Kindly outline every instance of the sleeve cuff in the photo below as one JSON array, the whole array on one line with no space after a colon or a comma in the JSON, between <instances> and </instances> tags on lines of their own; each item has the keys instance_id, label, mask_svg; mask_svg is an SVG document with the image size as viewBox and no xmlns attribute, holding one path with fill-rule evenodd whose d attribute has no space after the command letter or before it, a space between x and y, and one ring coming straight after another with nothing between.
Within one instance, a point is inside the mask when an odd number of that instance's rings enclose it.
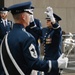
<instances>
[{"instance_id":1,"label":"sleeve cuff","mask_svg":"<svg viewBox=\"0 0 75 75\"><path fill-rule=\"evenodd\" d=\"M51 62L49 59L49 68L48 72L50 72L52 67Z\"/></svg>"},{"instance_id":2,"label":"sleeve cuff","mask_svg":"<svg viewBox=\"0 0 75 75\"><path fill-rule=\"evenodd\" d=\"M57 70L58 68L58 62L54 60L55 61L50 62L52 63L52 68L53 70Z\"/></svg>"},{"instance_id":3,"label":"sleeve cuff","mask_svg":"<svg viewBox=\"0 0 75 75\"><path fill-rule=\"evenodd\" d=\"M30 29L37 27L36 26L35 22L31 22L33 23L30 23Z\"/></svg>"},{"instance_id":4,"label":"sleeve cuff","mask_svg":"<svg viewBox=\"0 0 75 75\"><path fill-rule=\"evenodd\" d=\"M56 24L53 24L53 29L57 29L61 27L60 26L58 23L54 23Z\"/></svg>"}]
</instances>

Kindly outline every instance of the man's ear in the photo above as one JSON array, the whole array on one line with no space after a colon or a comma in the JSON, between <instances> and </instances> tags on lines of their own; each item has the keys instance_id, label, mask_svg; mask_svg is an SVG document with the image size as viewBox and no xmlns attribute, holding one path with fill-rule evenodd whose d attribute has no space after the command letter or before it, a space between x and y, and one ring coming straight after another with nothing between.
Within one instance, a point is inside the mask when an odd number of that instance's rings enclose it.
<instances>
[{"instance_id":1,"label":"man's ear","mask_svg":"<svg viewBox=\"0 0 75 75\"><path fill-rule=\"evenodd\" d=\"M21 17L24 21L26 18L26 13L22 13L21 16Z\"/></svg>"}]
</instances>

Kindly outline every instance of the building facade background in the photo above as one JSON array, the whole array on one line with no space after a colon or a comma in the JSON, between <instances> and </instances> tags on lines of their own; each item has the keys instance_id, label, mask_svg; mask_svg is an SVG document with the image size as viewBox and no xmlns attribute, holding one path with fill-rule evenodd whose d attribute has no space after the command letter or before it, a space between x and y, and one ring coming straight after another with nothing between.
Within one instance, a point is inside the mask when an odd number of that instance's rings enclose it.
<instances>
[{"instance_id":1,"label":"building facade background","mask_svg":"<svg viewBox=\"0 0 75 75\"><path fill-rule=\"evenodd\" d=\"M34 17L35 17L41 20L42 26L45 27L46 25L46 19L45 21L46 14L45 16L44 12L46 9L46 7L51 6L53 8L54 12L55 13L61 17L62 19L62 21L60 21L60 26L61 24L62 30L63 30L67 33L70 32L75 33L75 0L4 0L4 6L9 7L11 5L22 2L28 1L32 1L32 5L35 7L34 12ZM12 14L11 16L10 12L8 17L10 20L14 20L12 18Z\"/></svg>"}]
</instances>

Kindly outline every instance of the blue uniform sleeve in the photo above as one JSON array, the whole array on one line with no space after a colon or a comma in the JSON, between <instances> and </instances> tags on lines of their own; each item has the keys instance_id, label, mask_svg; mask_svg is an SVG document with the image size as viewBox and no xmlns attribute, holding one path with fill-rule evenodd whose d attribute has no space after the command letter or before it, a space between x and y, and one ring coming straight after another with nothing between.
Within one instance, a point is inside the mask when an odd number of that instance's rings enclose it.
<instances>
[{"instance_id":1,"label":"blue uniform sleeve","mask_svg":"<svg viewBox=\"0 0 75 75\"><path fill-rule=\"evenodd\" d=\"M60 26L58 23L56 23L52 25L53 27L53 29L57 29L61 27Z\"/></svg>"},{"instance_id":2,"label":"blue uniform sleeve","mask_svg":"<svg viewBox=\"0 0 75 75\"><path fill-rule=\"evenodd\" d=\"M48 72L49 68L49 61L41 60L39 59L37 54L36 47L34 39L30 38L26 41L28 43L23 45L24 48L23 49L24 57L29 68L37 70L42 71ZM53 62L52 66L55 65ZM57 63L57 61L54 62ZM55 69L55 67L52 68ZM50 66L50 68L51 68L51 67Z\"/></svg>"},{"instance_id":3,"label":"blue uniform sleeve","mask_svg":"<svg viewBox=\"0 0 75 75\"><path fill-rule=\"evenodd\" d=\"M38 35L40 36L38 37L42 36L42 26L39 20L38 19L34 19L34 22L31 22L30 25L26 27L27 32L28 31L33 30L33 32L34 32Z\"/></svg>"},{"instance_id":4,"label":"blue uniform sleeve","mask_svg":"<svg viewBox=\"0 0 75 75\"><path fill-rule=\"evenodd\" d=\"M57 23L56 22L53 26L54 33L57 35L58 33L58 36L62 36L62 30L59 24Z\"/></svg>"},{"instance_id":5,"label":"blue uniform sleeve","mask_svg":"<svg viewBox=\"0 0 75 75\"><path fill-rule=\"evenodd\" d=\"M62 30L59 24L57 23L56 23L53 25L54 33L58 38L62 38Z\"/></svg>"},{"instance_id":6,"label":"blue uniform sleeve","mask_svg":"<svg viewBox=\"0 0 75 75\"><path fill-rule=\"evenodd\" d=\"M54 33L52 34L56 37L53 38L58 40L54 40L52 41L56 41L56 46L55 44L56 48L55 46L56 50L59 50L61 55L62 51L61 53L62 41L62 30L59 24L57 23L56 22L53 26Z\"/></svg>"}]
</instances>

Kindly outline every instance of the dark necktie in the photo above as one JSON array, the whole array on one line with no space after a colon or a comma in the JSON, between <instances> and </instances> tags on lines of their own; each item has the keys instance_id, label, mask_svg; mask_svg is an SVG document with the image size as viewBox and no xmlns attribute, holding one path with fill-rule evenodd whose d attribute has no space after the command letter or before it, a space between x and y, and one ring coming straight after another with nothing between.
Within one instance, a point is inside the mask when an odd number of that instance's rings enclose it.
<instances>
[{"instance_id":1,"label":"dark necktie","mask_svg":"<svg viewBox=\"0 0 75 75\"><path fill-rule=\"evenodd\" d=\"M5 22L5 26L7 26L6 20Z\"/></svg>"}]
</instances>

